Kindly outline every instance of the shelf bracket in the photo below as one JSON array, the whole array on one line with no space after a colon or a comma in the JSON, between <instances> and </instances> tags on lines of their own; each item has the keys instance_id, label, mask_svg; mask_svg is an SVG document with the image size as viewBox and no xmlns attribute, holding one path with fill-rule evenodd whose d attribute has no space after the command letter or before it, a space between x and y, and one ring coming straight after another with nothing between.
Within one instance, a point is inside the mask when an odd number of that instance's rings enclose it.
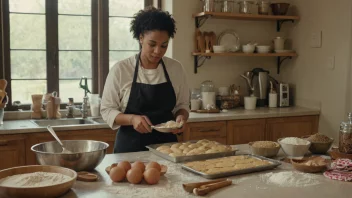
<instances>
[{"instance_id":1,"label":"shelf bracket","mask_svg":"<svg viewBox=\"0 0 352 198\"><path fill-rule=\"evenodd\" d=\"M195 24L196 28L199 28L211 17L208 15L204 16L200 16L195 18Z\"/></svg>"},{"instance_id":2,"label":"shelf bracket","mask_svg":"<svg viewBox=\"0 0 352 198\"><path fill-rule=\"evenodd\" d=\"M294 20L292 19L285 19L283 20L277 20L277 32L280 32L282 24L285 22L292 21L290 22L294 23Z\"/></svg>"},{"instance_id":3,"label":"shelf bracket","mask_svg":"<svg viewBox=\"0 0 352 198\"><path fill-rule=\"evenodd\" d=\"M208 56L205 56L198 55L194 56L194 73L196 74L199 67L200 67L205 63L206 59L210 59L212 57Z\"/></svg>"},{"instance_id":4,"label":"shelf bracket","mask_svg":"<svg viewBox=\"0 0 352 198\"><path fill-rule=\"evenodd\" d=\"M291 56L287 56L285 57L277 57L277 74L280 74L280 68L284 60L285 61L287 59L292 59L292 57Z\"/></svg>"}]
</instances>

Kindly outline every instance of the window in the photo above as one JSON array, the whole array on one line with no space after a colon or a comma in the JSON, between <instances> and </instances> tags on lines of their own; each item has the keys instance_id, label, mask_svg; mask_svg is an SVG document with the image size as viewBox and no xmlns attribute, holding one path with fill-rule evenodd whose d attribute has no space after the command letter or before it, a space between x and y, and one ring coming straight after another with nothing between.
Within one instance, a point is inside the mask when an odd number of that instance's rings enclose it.
<instances>
[{"instance_id":1,"label":"window","mask_svg":"<svg viewBox=\"0 0 352 198\"><path fill-rule=\"evenodd\" d=\"M32 94L43 94L49 92L58 91L63 103L67 102L69 97L73 97L76 102L82 102L84 91L79 88L79 81L82 76L88 77L88 85L91 91L101 94L109 68L115 62L128 57L138 52L139 47L129 31L132 15L146 5L155 4L153 0L106 0L102 1L96 0L1 0L1 23L3 30L0 42L3 50L1 56L2 61L0 74L9 82L6 90L10 98L8 110L16 109L11 105L15 101L20 101L23 109L29 109Z\"/></svg>"}]
</instances>

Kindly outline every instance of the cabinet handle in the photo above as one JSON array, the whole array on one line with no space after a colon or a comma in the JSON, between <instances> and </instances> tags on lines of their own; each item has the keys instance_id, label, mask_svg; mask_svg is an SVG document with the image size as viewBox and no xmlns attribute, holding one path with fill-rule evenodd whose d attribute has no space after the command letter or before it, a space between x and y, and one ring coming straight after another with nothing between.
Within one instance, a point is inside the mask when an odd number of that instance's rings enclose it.
<instances>
[{"instance_id":1,"label":"cabinet handle","mask_svg":"<svg viewBox=\"0 0 352 198\"><path fill-rule=\"evenodd\" d=\"M199 130L199 132L213 132L220 131L220 129L203 129Z\"/></svg>"},{"instance_id":2,"label":"cabinet handle","mask_svg":"<svg viewBox=\"0 0 352 198\"><path fill-rule=\"evenodd\" d=\"M8 144L8 140L0 140L0 146L6 146Z\"/></svg>"}]
</instances>

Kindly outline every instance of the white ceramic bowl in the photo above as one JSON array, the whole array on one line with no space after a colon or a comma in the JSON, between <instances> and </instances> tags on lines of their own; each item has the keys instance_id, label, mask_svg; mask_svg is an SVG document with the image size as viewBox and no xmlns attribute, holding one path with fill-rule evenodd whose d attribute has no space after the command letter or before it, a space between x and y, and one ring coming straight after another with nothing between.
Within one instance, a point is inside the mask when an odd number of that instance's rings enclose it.
<instances>
[{"instance_id":1,"label":"white ceramic bowl","mask_svg":"<svg viewBox=\"0 0 352 198\"><path fill-rule=\"evenodd\" d=\"M243 45L242 47L242 51L245 53L253 53L255 50L255 45Z\"/></svg>"},{"instance_id":2,"label":"white ceramic bowl","mask_svg":"<svg viewBox=\"0 0 352 198\"><path fill-rule=\"evenodd\" d=\"M256 46L256 51L259 53L269 53L271 49L271 46Z\"/></svg>"},{"instance_id":3,"label":"white ceramic bowl","mask_svg":"<svg viewBox=\"0 0 352 198\"><path fill-rule=\"evenodd\" d=\"M226 50L225 46L221 45L214 45L213 47L214 53L222 53L226 51Z\"/></svg>"},{"instance_id":4,"label":"white ceramic bowl","mask_svg":"<svg viewBox=\"0 0 352 198\"><path fill-rule=\"evenodd\" d=\"M305 145L301 145L287 144L282 142L282 140L285 138L282 138L278 139L278 143L282 146L281 147L285 154L291 157L304 157L304 156L308 151L311 144L309 141L302 139L302 141L306 141L308 143Z\"/></svg>"}]
</instances>

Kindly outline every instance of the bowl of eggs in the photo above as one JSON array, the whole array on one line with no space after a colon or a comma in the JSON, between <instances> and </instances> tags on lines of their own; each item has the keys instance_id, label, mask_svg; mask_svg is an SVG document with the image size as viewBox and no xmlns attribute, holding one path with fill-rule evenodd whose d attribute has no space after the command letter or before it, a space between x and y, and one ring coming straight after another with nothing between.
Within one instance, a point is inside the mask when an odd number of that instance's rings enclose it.
<instances>
[{"instance_id":1,"label":"bowl of eggs","mask_svg":"<svg viewBox=\"0 0 352 198\"><path fill-rule=\"evenodd\" d=\"M146 184L152 185L157 184L159 181L161 176L163 176L167 171L167 166L159 164L159 163L153 161L149 162L145 162L137 161L130 163L132 162L124 161L120 161L122 162L111 164L113 165L109 166L105 169L108 174L109 174L110 178L113 182L124 182L126 181L132 184L139 184L143 182L144 180Z\"/></svg>"}]
</instances>

